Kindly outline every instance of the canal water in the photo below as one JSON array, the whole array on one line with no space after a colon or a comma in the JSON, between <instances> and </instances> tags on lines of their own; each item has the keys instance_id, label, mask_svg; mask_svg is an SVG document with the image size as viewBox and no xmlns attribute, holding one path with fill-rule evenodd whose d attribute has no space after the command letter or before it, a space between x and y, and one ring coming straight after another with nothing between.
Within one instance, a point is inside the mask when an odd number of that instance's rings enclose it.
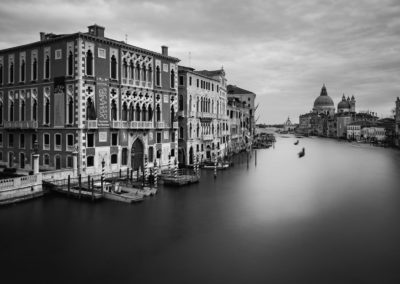
<instances>
[{"instance_id":1,"label":"canal water","mask_svg":"<svg viewBox=\"0 0 400 284\"><path fill-rule=\"evenodd\" d=\"M159 194L139 204L131 205L108 201L96 203L74 200L52 195L36 200L1 208L0 213L1 283L265 283L400 283L400 151L319 138L301 138L298 146L294 146L295 137L278 137L274 148L259 150L247 160L246 153L235 157L235 166L220 173L214 181L212 171L203 170L201 183L184 188L161 188ZM304 146L306 155L299 159L297 154Z\"/></svg>"}]
</instances>

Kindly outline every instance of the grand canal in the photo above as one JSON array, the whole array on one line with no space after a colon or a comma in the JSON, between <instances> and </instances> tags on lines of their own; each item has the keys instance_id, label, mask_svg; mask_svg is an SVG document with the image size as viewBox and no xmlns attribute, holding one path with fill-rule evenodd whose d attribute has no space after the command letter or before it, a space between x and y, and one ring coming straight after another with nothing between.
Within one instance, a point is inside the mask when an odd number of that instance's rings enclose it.
<instances>
[{"instance_id":1,"label":"grand canal","mask_svg":"<svg viewBox=\"0 0 400 284\"><path fill-rule=\"evenodd\" d=\"M295 138L278 137L275 148L257 151L257 164L254 152L248 163L245 155L236 156L234 167L220 173L215 181L211 172L203 171L201 183L180 189L162 188L158 195L139 204L131 205L108 201L96 203L73 200L51 195L44 198L0 209L1 283L266 283L400 283L400 151L317 138L302 138L298 146L293 145ZM299 159L296 155L305 146L306 157Z\"/></svg>"}]
</instances>

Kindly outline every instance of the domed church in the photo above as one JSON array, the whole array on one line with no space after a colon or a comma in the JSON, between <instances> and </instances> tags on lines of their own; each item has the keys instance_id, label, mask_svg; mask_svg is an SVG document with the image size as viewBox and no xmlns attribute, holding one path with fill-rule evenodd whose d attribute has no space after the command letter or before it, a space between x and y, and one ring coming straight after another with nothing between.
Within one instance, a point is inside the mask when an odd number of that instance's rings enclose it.
<instances>
[{"instance_id":1,"label":"domed church","mask_svg":"<svg viewBox=\"0 0 400 284\"><path fill-rule=\"evenodd\" d=\"M320 96L315 99L314 103L313 112L320 114L323 113L329 115L334 115L335 111L335 107L334 103L332 99L328 94L326 89L325 84L324 84L321 90Z\"/></svg>"},{"instance_id":2,"label":"domed church","mask_svg":"<svg viewBox=\"0 0 400 284\"><path fill-rule=\"evenodd\" d=\"M341 102L339 102L337 112L340 113L350 113L348 112L354 113L355 111L355 106L356 102L354 96L351 97L351 100L348 96L346 100L346 98L344 94L343 94Z\"/></svg>"}]
</instances>

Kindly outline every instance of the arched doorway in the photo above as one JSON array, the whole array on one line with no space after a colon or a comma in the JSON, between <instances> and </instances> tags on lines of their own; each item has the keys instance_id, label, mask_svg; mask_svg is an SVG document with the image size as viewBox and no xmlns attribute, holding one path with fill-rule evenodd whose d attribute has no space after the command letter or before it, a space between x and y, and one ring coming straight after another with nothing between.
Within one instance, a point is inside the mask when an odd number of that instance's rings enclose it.
<instances>
[{"instance_id":1,"label":"arched doorway","mask_svg":"<svg viewBox=\"0 0 400 284\"><path fill-rule=\"evenodd\" d=\"M178 150L178 158L179 164L185 164L185 156L184 149L180 148Z\"/></svg>"},{"instance_id":2,"label":"arched doorway","mask_svg":"<svg viewBox=\"0 0 400 284\"><path fill-rule=\"evenodd\" d=\"M190 165L193 164L193 155L194 155L193 151L193 147L191 145L189 152L189 163Z\"/></svg>"},{"instance_id":3,"label":"arched doorway","mask_svg":"<svg viewBox=\"0 0 400 284\"><path fill-rule=\"evenodd\" d=\"M137 170L140 168L142 170L143 170L144 162L144 146L140 139L136 139L132 145L131 152L131 168L136 171Z\"/></svg>"}]
</instances>

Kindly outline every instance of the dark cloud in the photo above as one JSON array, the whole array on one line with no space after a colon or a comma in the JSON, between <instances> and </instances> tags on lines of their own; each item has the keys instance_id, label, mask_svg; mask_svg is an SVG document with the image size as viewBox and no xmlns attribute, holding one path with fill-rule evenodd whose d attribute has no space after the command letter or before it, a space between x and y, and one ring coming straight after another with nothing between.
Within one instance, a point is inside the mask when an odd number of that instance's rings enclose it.
<instances>
[{"instance_id":1,"label":"dark cloud","mask_svg":"<svg viewBox=\"0 0 400 284\"><path fill-rule=\"evenodd\" d=\"M343 93L356 95L358 109L368 109L388 115L400 90L399 76L400 70L400 2L396 0L359 0L355 1L335 0L328 1L308 0L299 1L291 0L269 1L262 0L238 1L207 0L203 1L163 0L141 1L41 1L3 0L0 12L0 49L37 40L41 31L59 33L85 31L87 26L93 23L105 25L107 37L123 40L127 33L129 43L158 51L163 44L169 45L171 55L181 58L183 64L189 64L188 53L191 52L191 66L200 69L215 69L224 66L229 82L253 91L258 94L260 121L271 122L281 122L289 115L295 121L299 114L309 111L315 98L319 93L322 83L326 83L330 95L337 104Z\"/></svg>"}]
</instances>

